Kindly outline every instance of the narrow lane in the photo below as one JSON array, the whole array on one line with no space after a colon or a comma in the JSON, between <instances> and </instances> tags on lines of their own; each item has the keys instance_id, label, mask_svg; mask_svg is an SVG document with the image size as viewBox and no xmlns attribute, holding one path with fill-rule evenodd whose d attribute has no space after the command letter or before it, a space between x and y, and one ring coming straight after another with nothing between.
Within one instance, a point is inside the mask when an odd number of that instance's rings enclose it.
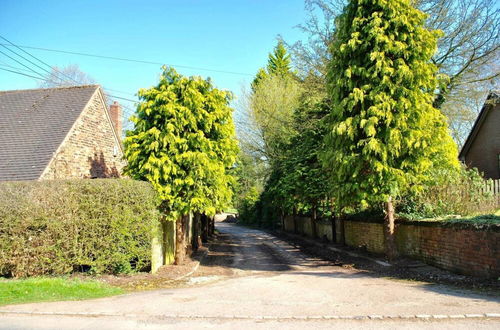
<instances>
[{"instance_id":1,"label":"narrow lane","mask_svg":"<svg viewBox=\"0 0 500 330\"><path fill-rule=\"evenodd\" d=\"M179 329L212 327L223 328L256 328L269 329L292 328L330 328L334 326L344 326L355 329L367 328L378 329L387 328L465 329L473 326L479 329L500 329L500 318L494 317L494 313L500 313L500 298L427 283L396 280L381 278L377 275L332 265L328 262L304 255L292 246L265 232L225 223L217 223L217 229L228 239L219 246L223 252L219 257L229 261L227 268L232 269L232 275L222 277L211 283L182 288L148 291L107 298L75 302L58 302L0 307L0 329L14 328L25 329L36 323L36 328L56 329L64 324L72 324L86 328L97 326L101 328L131 328L138 327L152 329L169 327ZM215 262L202 266L208 268L217 266ZM488 319L484 313L492 313Z\"/></svg>"}]
</instances>

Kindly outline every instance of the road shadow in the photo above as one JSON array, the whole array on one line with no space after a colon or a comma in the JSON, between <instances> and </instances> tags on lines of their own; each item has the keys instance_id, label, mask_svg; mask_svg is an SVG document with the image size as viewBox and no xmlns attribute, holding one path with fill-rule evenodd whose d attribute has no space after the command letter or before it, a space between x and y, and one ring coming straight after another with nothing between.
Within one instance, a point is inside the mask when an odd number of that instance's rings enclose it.
<instances>
[{"instance_id":1,"label":"road shadow","mask_svg":"<svg viewBox=\"0 0 500 330\"><path fill-rule=\"evenodd\" d=\"M325 243L323 248L311 244L307 240L274 233L269 233L247 228L240 230L237 235L226 228L237 226L233 224L223 224L224 228L217 234L217 238L210 244L210 252L201 265L208 267L222 267L233 270L256 271L263 271L315 277L348 278L356 279L363 278L385 278L397 280L413 281L418 289L445 295L489 301L500 303L500 286L498 282L479 279L453 273L420 263L415 268L415 262L402 261L391 267L385 267L362 257L354 257L348 254L349 249L338 252L333 252L325 247L331 244ZM283 241L288 242L277 248L272 246ZM303 256L298 258L288 258L286 254ZM357 251L358 255L363 252Z\"/></svg>"}]
</instances>

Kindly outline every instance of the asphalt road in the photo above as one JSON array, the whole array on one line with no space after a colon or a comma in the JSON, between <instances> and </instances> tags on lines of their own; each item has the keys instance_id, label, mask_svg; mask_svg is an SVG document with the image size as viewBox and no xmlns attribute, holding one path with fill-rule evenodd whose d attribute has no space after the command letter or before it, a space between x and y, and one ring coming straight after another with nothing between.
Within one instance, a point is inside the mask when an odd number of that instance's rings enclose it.
<instances>
[{"instance_id":1,"label":"asphalt road","mask_svg":"<svg viewBox=\"0 0 500 330\"><path fill-rule=\"evenodd\" d=\"M163 329L167 328L178 329L215 328L222 329L248 328L255 329L299 329L310 328L319 329L337 327L349 329L460 329L500 329L500 298L428 283L382 278L376 274L335 266L326 261L304 255L292 246L267 233L226 223L217 223L218 230L231 238L221 256L231 261L229 267L232 271L230 276L195 276L188 287L140 292L113 297L85 301L44 303L6 306L0 308L0 329Z\"/></svg>"}]
</instances>

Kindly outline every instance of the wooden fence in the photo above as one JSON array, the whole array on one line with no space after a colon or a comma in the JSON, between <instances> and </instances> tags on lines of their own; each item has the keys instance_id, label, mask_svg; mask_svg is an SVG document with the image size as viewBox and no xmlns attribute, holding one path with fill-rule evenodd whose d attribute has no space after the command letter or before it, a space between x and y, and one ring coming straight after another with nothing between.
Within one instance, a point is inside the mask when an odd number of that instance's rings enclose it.
<instances>
[{"instance_id":1,"label":"wooden fence","mask_svg":"<svg viewBox=\"0 0 500 330\"><path fill-rule=\"evenodd\" d=\"M485 180L485 184L482 192L486 192L490 193L496 197L497 205L500 206L500 179L487 179L489 180Z\"/></svg>"},{"instance_id":2,"label":"wooden fence","mask_svg":"<svg viewBox=\"0 0 500 330\"><path fill-rule=\"evenodd\" d=\"M500 195L500 179L495 179L497 180L488 179L490 180L485 180L485 186L484 191L492 193L494 195Z\"/></svg>"}]
</instances>

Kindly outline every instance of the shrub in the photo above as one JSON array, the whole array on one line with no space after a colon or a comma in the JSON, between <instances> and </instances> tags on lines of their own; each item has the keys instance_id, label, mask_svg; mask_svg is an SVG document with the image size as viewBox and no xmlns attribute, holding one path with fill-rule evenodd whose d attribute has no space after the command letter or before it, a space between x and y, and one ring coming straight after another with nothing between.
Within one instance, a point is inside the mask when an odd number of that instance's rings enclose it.
<instances>
[{"instance_id":1,"label":"shrub","mask_svg":"<svg viewBox=\"0 0 500 330\"><path fill-rule=\"evenodd\" d=\"M67 180L20 182L8 182L0 184L0 275L18 277L41 275L67 274L77 271L87 271L93 273L114 273L135 271L147 268L150 264L152 231L159 219L158 202L154 191L148 183L124 179L98 179L94 180Z\"/></svg>"},{"instance_id":2,"label":"shrub","mask_svg":"<svg viewBox=\"0 0 500 330\"><path fill-rule=\"evenodd\" d=\"M251 224L255 222L256 205L259 200L260 193L255 186L251 187L241 199L239 203L238 202L239 217L243 223Z\"/></svg>"},{"instance_id":3,"label":"shrub","mask_svg":"<svg viewBox=\"0 0 500 330\"><path fill-rule=\"evenodd\" d=\"M485 189L486 182L476 169L467 169L463 166L458 172L444 171L436 173L433 177L433 181L428 183L420 193L413 193L405 195L401 200L398 206L399 216L405 218L413 220L415 219L439 217L450 215L457 215L466 216L484 213L492 212L498 207L496 198L489 192Z\"/></svg>"}]
</instances>

